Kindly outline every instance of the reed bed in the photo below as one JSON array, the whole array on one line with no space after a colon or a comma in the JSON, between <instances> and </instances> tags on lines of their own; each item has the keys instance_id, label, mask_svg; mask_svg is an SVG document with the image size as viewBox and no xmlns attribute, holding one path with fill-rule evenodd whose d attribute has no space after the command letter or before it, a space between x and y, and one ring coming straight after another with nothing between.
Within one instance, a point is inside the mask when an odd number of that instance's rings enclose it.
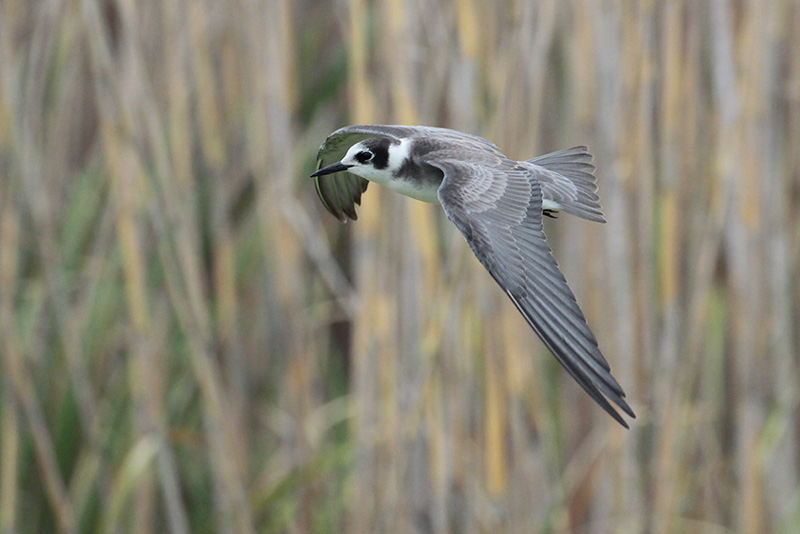
<instances>
[{"instance_id":1,"label":"reed bed","mask_svg":"<svg viewBox=\"0 0 800 534\"><path fill-rule=\"evenodd\" d=\"M800 268L800 4L793 0L692 2L411 0L126 2L110 0L0 1L0 532L285 532L797 533L800 517L798 429ZM581 143L591 147L608 224L600 226L565 215L545 224L551 245L638 417L627 432L605 415L559 367L479 264L441 210L369 187L357 224L341 225L323 211L309 178L320 142L336 127L356 123L438 124L487 136L517 160Z\"/></svg>"}]
</instances>

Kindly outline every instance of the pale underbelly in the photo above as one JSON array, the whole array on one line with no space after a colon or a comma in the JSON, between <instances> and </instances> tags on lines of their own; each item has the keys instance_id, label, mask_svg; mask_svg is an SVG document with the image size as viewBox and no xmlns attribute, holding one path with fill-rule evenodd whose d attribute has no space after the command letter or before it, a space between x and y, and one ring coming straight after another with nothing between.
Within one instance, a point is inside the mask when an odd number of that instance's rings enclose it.
<instances>
[{"instance_id":1,"label":"pale underbelly","mask_svg":"<svg viewBox=\"0 0 800 534\"><path fill-rule=\"evenodd\" d=\"M438 191L438 186L433 185L421 185L405 180L395 180L383 185L405 196L428 203L439 204Z\"/></svg>"}]
</instances>

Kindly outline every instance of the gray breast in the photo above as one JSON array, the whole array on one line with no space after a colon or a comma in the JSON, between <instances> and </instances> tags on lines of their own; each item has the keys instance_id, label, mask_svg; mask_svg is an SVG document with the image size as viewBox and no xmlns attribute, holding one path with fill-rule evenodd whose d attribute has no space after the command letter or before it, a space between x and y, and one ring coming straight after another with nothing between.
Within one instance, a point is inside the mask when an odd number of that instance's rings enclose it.
<instances>
[{"instance_id":1,"label":"gray breast","mask_svg":"<svg viewBox=\"0 0 800 534\"><path fill-rule=\"evenodd\" d=\"M401 180L416 183L418 186L426 188L438 188L443 180L443 174L441 170L428 164L423 161L424 157L445 147L442 142L429 138L417 138L413 142L409 151L409 157L405 159L399 169L393 172L394 177Z\"/></svg>"}]
</instances>

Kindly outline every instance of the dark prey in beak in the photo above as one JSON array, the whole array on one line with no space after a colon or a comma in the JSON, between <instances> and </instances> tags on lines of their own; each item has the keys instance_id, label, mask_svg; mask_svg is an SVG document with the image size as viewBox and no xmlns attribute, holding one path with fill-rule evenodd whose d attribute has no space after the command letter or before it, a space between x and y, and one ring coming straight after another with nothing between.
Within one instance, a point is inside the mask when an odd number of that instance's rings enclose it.
<instances>
[{"instance_id":1,"label":"dark prey in beak","mask_svg":"<svg viewBox=\"0 0 800 534\"><path fill-rule=\"evenodd\" d=\"M310 177L315 177L333 173L343 171L345 171L353 165L347 165L337 161L337 163L327 166L318 170L310 175Z\"/></svg>"}]
</instances>

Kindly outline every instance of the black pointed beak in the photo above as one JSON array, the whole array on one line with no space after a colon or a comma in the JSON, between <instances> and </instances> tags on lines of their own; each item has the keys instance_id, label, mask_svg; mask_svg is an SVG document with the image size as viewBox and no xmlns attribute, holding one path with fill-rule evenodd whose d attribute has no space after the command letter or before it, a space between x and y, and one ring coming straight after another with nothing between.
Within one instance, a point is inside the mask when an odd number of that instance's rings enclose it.
<instances>
[{"instance_id":1,"label":"black pointed beak","mask_svg":"<svg viewBox=\"0 0 800 534\"><path fill-rule=\"evenodd\" d=\"M327 166L318 170L310 175L310 177L316 177L337 172L344 171L348 170L353 165L347 165L337 161L337 163Z\"/></svg>"}]
</instances>

